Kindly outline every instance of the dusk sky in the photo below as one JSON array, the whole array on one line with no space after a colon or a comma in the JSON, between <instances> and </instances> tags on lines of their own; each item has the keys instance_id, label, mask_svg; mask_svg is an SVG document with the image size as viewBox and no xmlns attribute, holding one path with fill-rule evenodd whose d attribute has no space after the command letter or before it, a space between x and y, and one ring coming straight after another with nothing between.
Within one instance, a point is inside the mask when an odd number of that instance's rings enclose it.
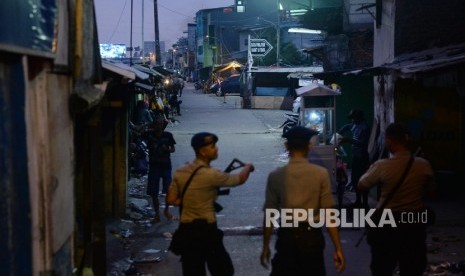
<instances>
[{"instance_id":1,"label":"dusk sky","mask_svg":"<svg viewBox=\"0 0 465 276\"><path fill-rule=\"evenodd\" d=\"M199 10L213 8L230 6L234 4L234 0L158 0L159 31L160 31L159 37L160 41L165 41L166 50L180 38L187 35L182 33L187 30L187 23L195 23L195 13ZM130 22L131 0L95 0L95 5L97 20L97 25L99 36L99 43L122 43L130 45ZM145 41L154 41L155 34L154 29L154 17L153 0L133 0L133 33L132 42L133 46L142 46L142 32ZM142 28L142 2L144 5L144 28Z\"/></svg>"}]
</instances>

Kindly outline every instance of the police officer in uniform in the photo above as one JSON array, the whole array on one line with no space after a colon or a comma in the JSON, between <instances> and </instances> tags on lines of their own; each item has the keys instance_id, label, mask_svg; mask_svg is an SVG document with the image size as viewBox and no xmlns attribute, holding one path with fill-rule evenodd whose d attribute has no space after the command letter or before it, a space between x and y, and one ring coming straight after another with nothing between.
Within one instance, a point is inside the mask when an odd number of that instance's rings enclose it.
<instances>
[{"instance_id":1,"label":"police officer in uniform","mask_svg":"<svg viewBox=\"0 0 465 276\"><path fill-rule=\"evenodd\" d=\"M264 210L302 209L315 211L313 221L318 221L319 210L325 208L334 208L335 203L331 191L329 174L327 169L309 162L307 156L312 147L310 139L319 132L302 126L297 126L292 128L282 136L288 140L285 144L289 152L290 157L289 162L286 166L276 169L269 174L267 182ZM275 247L276 251L271 263L272 267L271 275L325 275L325 268L323 254L325 243L321 228L312 228L308 222L303 222L297 227L279 227L277 235L277 239ZM335 248L333 259L336 270L341 273L345 267L345 261L343 255L337 227L327 227L331 239ZM273 226L266 226L266 219L264 223L263 246L261 257L261 264L268 269L270 255L269 244Z\"/></svg>"},{"instance_id":2,"label":"police officer in uniform","mask_svg":"<svg viewBox=\"0 0 465 276\"><path fill-rule=\"evenodd\" d=\"M385 134L386 148L391 154L389 158L376 161L360 179L357 187L364 192L377 185L382 188L378 208L386 202L385 208L392 211L397 223L397 227L388 227L374 228L367 232L367 240L371 248L372 257L370 267L373 275L391 275L398 264L400 275L419 276L423 275L427 262L426 239L426 225L428 221L420 220L420 215L425 214L424 196L435 197L435 187L434 174L430 164L427 160L420 157L413 157L408 148L408 133L406 128L398 123L392 123L386 129ZM402 182L399 184L399 180L407 167L408 162L413 162ZM399 185L391 197L392 190ZM416 218L410 221L405 218Z\"/></svg>"},{"instance_id":3,"label":"police officer in uniform","mask_svg":"<svg viewBox=\"0 0 465 276\"><path fill-rule=\"evenodd\" d=\"M175 171L173 180L166 199L167 204L179 206L182 199L182 210L180 216L180 224L178 229L189 233L190 238L187 243L185 252L181 254L181 259L183 271L183 275L201 276L206 274L206 263L212 276L226 276L234 274L234 268L230 257L223 244L223 233L217 226L214 205L219 187L232 187L244 184L253 168L253 164L246 164L238 174L226 173L214 168L210 167L210 162L218 158L218 149L217 144L218 138L214 133L202 132L194 135L191 140L191 145L195 151L196 157L194 161L179 168ZM195 173L183 196L181 195L188 180L195 171Z\"/></svg>"},{"instance_id":4,"label":"police officer in uniform","mask_svg":"<svg viewBox=\"0 0 465 276\"><path fill-rule=\"evenodd\" d=\"M349 143L352 145L352 161L351 180L346 189L355 190L356 194L356 200L354 204L354 207L368 208L368 193L360 191L357 187L358 182L361 176L365 173L369 166L369 159L368 146L370 134L370 129L365 121L363 111L356 109L352 109L347 116L352 122L343 126L337 133L343 134L349 131L352 133L352 137L343 137L339 142L340 144Z\"/></svg>"}]
</instances>

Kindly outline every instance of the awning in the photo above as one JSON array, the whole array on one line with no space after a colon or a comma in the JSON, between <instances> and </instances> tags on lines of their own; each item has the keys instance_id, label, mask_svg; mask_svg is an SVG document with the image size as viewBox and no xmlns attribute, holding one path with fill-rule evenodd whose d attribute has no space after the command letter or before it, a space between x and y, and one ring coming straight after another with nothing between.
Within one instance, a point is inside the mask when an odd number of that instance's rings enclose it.
<instances>
[{"instance_id":1,"label":"awning","mask_svg":"<svg viewBox=\"0 0 465 276\"><path fill-rule=\"evenodd\" d=\"M163 77L165 76L157 71L145 66L137 64L133 65L132 68L134 68L150 75L157 76L155 77L165 78Z\"/></svg>"},{"instance_id":2,"label":"awning","mask_svg":"<svg viewBox=\"0 0 465 276\"><path fill-rule=\"evenodd\" d=\"M213 73L217 73L222 72L228 70L232 68L242 68L243 66L243 65L235 61L230 62L230 63L217 66L214 68Z\"/></svg>"},{"instance_id":3,"label":"awning","mask_svg":"<svg viewBox=\"0 0 465 276\"><path fill-rule=\"evenodd\" d=\"M131 67L129 65L122 63L116 63L110 62L106 60L102 60L101 64L103 68L110 71L125 77L129 79L135 80L137 78L144 80L149 79L149 75L141 71Z\"/></svg>"},{"instance_id":4,"label":"awning","mask_svg":"<svg viewBox=\"0 0 465 276\"><path fill-rule=\"evenodd\" d=\"M149 92L153 91L154 87L154 86L138 82L136 82L133 84L137 87L147 91L148 92Z\"/></svg>"},{"instance_id":5,"label":"awning","mask_svg":"<svg viewBox=\"0 0 465 276\"><path fill-rule=\"evenodd\" d=\"M253 73L289 73L311 74L321 72L323 72L323 67L321 66L311 66L307 67L263 67L257 68L253 67L251 71Z\"/></svg>"},{"instance_id":6,"label":"awning","mask_svg":"<svg viewBox=\"0 0 465 276\"><path fill-rule=\"evenodd\" d=\"M305 86L296 89L296 94L299 96L328 96L340 95L341 93L326 86L318 83L312 83L312 84Z\"/></svg>"},{"instance_id":7,"label":"awning","mask_svg":"<svg viewBox=\"0 0 465 276\"><path fill-rule=\"evenodd\" d=\"M412 74L420 72L425 72L455 65L465 63L465 44L461 44L459 45L455 45L442 48L435 48L410 54L406 54L396 57L392 63L384 64L380 67L390 70L398 71L402 74Z\"/></svg>"},{"instance_id":8,"label":"awning","mask_svg":"<svg viewBox=\"0 0 465 276\"><path fill-rule=\"evenodd\" d=\"M395 58L393 62L382 64L382 65L354 70L334 72L327 72L315 74L315 77L323 79L333 76L339 75L354 76L370 76L396 74L402 77L411 77L418 74L426 73L440 69L445 69L465 64L465 43L441 48L433 48L418 52L400 55Z\"/></svg>"},{"instance_id":9,"label":"awning","mask_svg":"<svg viewBox=\"0 0 465 276\"><path fill-rule=\"evenodd\" d=\"M152 67L152 70L154 70L163 75L164 77L173 75L174 73L174 72L167 69L165 69L161 66L156 66Z\"/></svg>"},{"instance_id":10,"label":"awning","mask_svg":"<svg viewBox=\"0 0 465 276\"><path fill-rule=\"evenodd\" d=\"M303 72L298 72L294 73L291 73L288 75L287 76L288 79L292 78L299 79L312 79L316 78L314 76L315 73Z\"/></svg>"}]
</instances>

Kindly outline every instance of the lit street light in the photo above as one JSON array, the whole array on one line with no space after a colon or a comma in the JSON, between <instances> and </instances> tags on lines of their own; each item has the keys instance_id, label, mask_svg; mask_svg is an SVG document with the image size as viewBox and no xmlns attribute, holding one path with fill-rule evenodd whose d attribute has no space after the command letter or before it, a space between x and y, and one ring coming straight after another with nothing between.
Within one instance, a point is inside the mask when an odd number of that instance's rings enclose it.
<instances>
[{"instance_id":1,"label":"lit street light","mask_svg":"<svg viewBox=\"0 0 465 276\"><path fill-rule=\"evenodd\" d=\"M177 49L173 48L172 53L172 67L173 71L175 68L175 54L176 50Z\"/></svg>"}]
</instances>

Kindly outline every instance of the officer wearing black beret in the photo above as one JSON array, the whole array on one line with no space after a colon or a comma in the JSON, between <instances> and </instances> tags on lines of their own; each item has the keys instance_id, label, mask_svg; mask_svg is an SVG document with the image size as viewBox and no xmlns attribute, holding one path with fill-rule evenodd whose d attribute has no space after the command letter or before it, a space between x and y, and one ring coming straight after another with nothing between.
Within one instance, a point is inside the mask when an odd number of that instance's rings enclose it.
<instances>
[{"instance_id":1,"label":"officer wearing black beret","mask_svg":"<svg viewBox=\"0 0 465 276\"><path fill-rule=\"evenodd\" d=\"M310 163L307 157L312 147L311 138L319 132L302 126L295 126L282 136L287 139L285 145L289 152L290 159L287 165L276 169L269 174L267 182L264 210L265 212L263 246L261 256L261 263L264 267L268 267L270 259L270 250L269 246L273 225L267 224L267 212L276 210L289 209L314 210L314 214L318 216L320 209L329 208L334 208L335 203L332 195L328 170L321 166ZM325 275L325 268L323 255L324 249L324 239L321 228L312 228L306 220L295 227L280 227L277 234L276 253L271 261L272 267L271 275ZM341 273L346 267L337 227L327 227L330 236L335 248L333 259L336 270ZM312 220L320 220L315 215Z\"/></svg>"},{"instance_id":2,"label":"officer wearing black beret","mask_svg":"<svg viewBox=\"0 0 465 276\"><path fill-rule=\"evenodd\" d=\"M245 183L253 169L253 164L245 164L242 170L237 174L227 173L211 167L210 162L218 158L217 135L207 132L201 132L194 135L191 140L191 144L196 156L193 162L187 164L177 169L174 174L174 178L169 190L166 200L166 204L180 206L180 222L178 230L188 236L181 258L182 266L184 275L206 275L207 266L211 275L222 275L226 276L234 274L234 268L230 257L223 244L223 233L217 226L214 204L216 200L218 188L223 187L233 187Z\"/></svg>"}]
</instances>

